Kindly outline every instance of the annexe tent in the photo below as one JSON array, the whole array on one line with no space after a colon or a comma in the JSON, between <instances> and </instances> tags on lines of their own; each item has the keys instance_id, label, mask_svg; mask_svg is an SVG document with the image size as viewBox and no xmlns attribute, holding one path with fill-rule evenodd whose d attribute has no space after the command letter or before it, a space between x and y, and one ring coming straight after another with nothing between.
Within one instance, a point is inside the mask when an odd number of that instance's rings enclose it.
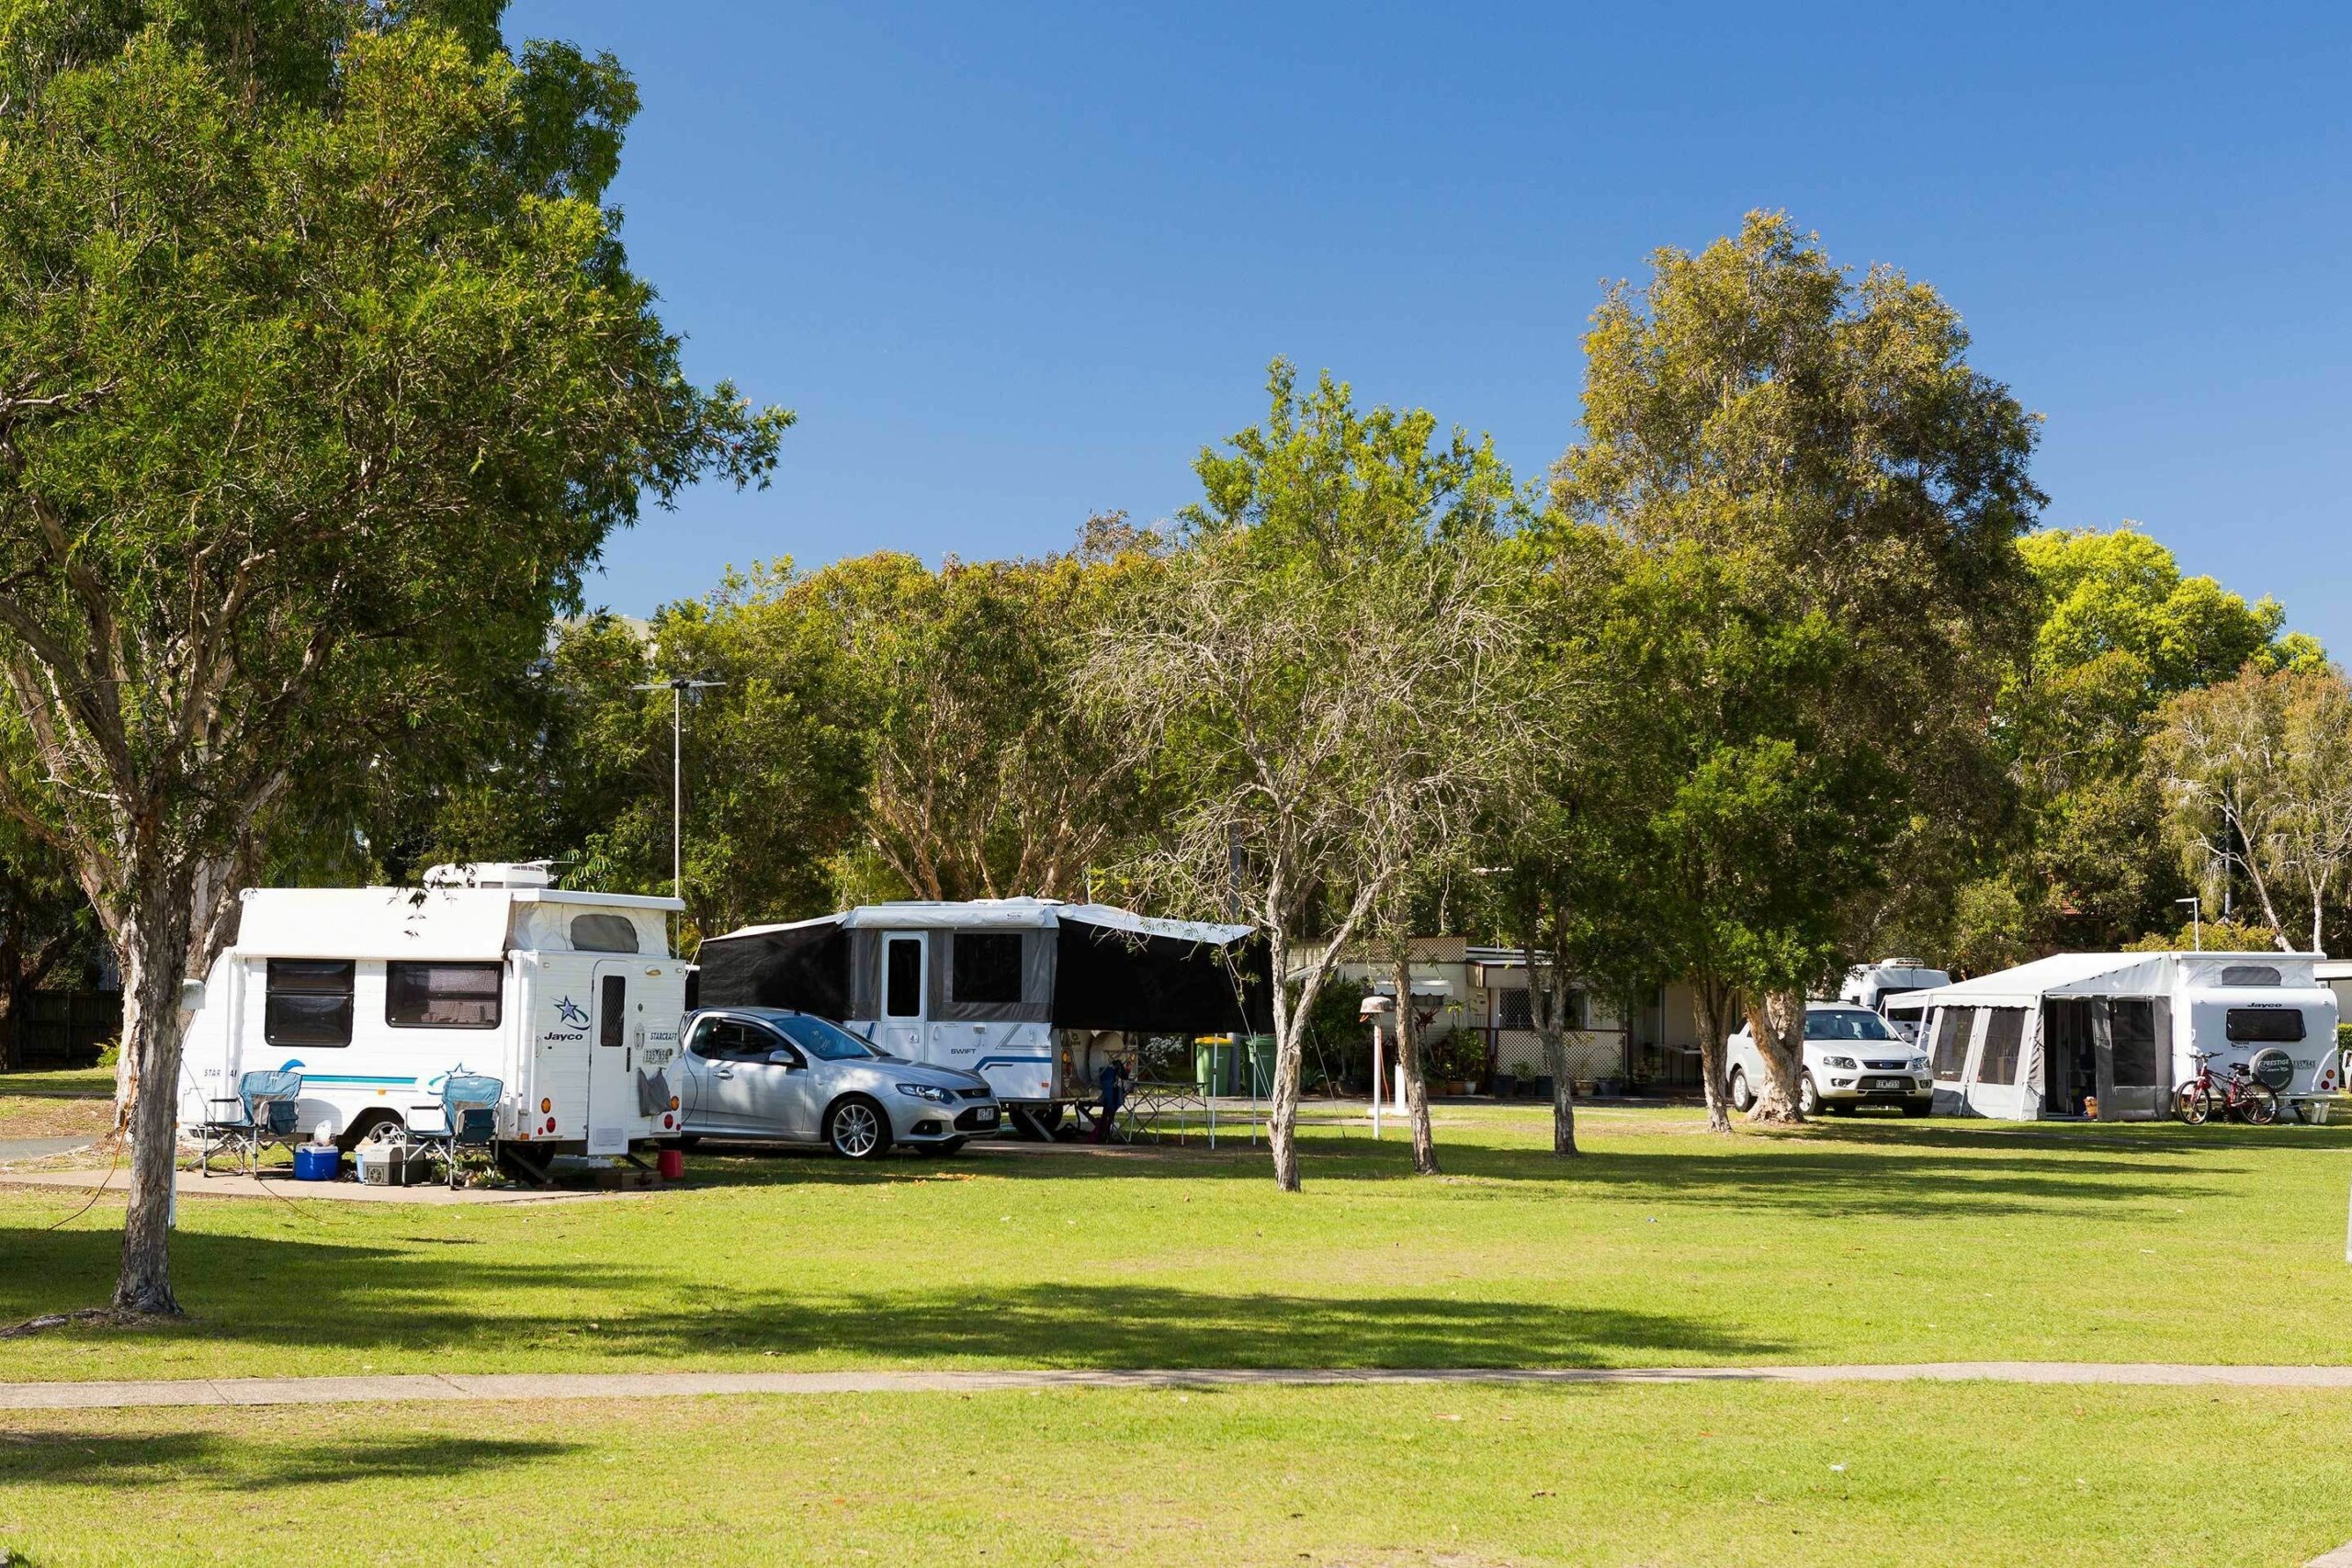
<instances>
[{"instance_id":1,"label":"annexe tent","mask_svg":"<svg viewBox=\"0 0 2352 1568\"><path fill-rule=\"evenodd\" d=\"M2093 1104L2101 1121L2160 1119L2173 1114L2176 1087L2196 1075L2199 1050L2213 1051L2216 1072L2270 1049L2292 1059L2292 1077L2275 1086L2290 1100L2334 1091L2335 998L2313 977L2314 955L2274 953L2122 953L2061 954L1906 998L1927 1010L1921 1038L1928 1052L1938 1111L2016 1120L2084 1116Z\"/></svg>"}]
</instances>

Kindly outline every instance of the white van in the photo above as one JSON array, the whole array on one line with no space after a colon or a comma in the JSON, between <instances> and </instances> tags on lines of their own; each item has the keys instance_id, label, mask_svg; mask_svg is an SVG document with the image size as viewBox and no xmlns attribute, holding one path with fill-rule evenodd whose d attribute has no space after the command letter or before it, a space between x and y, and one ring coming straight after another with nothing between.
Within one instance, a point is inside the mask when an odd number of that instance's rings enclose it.
<instances>
[{"instance_id":1,"label":"white van","mask_svg":"<svg viewBox=\"0 0 2352 1568\"><path fill-rule=\"evenodd\" d=\"M247 1070L288 1070L301 1075L299 1128L326 1127L347 1149L386 1124L439 1128L441 1086L451 1074L488 1074L503 1086L496 1123L502 1156L541 1173L556 1154L627 1155L637 1145L680 1134L675 1063L689 965L670 956L665 916L684 907L673 898L555 890L540 865L435 866L422 887L246 889L238 935L207 976L183 1053L178 1116L184 1129L217 1115Z\"/></svg>"}]
</instances>

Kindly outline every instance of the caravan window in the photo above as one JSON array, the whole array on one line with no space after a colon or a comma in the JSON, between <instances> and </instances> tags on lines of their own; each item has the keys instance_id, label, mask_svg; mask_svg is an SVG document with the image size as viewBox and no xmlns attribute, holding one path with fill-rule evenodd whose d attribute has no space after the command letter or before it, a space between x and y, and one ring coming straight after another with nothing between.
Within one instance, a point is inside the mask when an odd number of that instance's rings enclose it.
<instances>
[{"instance_id":1,"label":"caravan window","mask_svg":"<svg viewBox=\"0 0 2352 1568\"><path fill-rule=\"evenodd\" d=\"M2222 969L2219 983L2224 987L2278 987L2281 983L2280 970L2272 965L2229 965Z\"/></svg>"},{"instance_id":2,"label":"caravan window","mask_svg":"<svg viewBox=\"0 0 2352 1568\"><path fill-rule=\"evenodd\" d=\"M2006 1085L2015 1082L2027 1010L2019 1008L1989 1009L1984 1045L1976 1081L1986 1085Z\"/></svg>"},{"instance_id":3,"label":"caravan window","mask_svg":"<svg viewBox=\"0 0 2352 1568\"><path fill-rule=\"evenodd\" d=\"M1936 1028L1932 1052L1934 1077L1943 1079L1958 1080L1965 1065L1977 1010L1966 1007L1948 1007L1941 1010Z\"/></svg>"},{"instance_id":4,"label":"caravan window","mask_svg":"<svg viewBox=\"0 0 2352 1568\"><path fill-rule=\"evenodd\" d=\"M356 964L350 961L330 961L271 959L267 964L265 1012L265 1039L269 1044L316 1047L348 1047L353 1036L353 998Z\"/></svg>"},{"instance_id":5,"label":"caravan window","mask_svg":"<svg viewBox=\"0 0 2352 1568\"><path fill-rule=\"evenodd\" d=\"M1023 936L1017 932L956 932L953 940L950 986L954 1000L960 1003L1011 1004L1022 1001Z\"/></svg>"},{"instance_id":6,"label":"caravan window","mask_svg":"<svg viewBox=\"0 0 2352 1568\"><path fill-rule=\"evenodd\" d=\"M500 1023L503 965L496 963L435 963L393 961L387 964L386 1023L394 1028L493 1029Z\"/></svg>"},{"instance_id":7,"label":"caravan window","mask_svg":"<svg viewBox=\"0 0 2352 1568\"><path fill-rule=\"evenodd\" d=\"M922 1012L922 947L921 938L896 938L886 942L885 975L885 1016L894 1018L920 1018Z\"/></svg>"},{"instance_id":8,"label":"caravan window","mask_svg":"<svg viewBox=\"0 0 2352 1568\"><path fill-rule=\"evenodd\" d=\"M627 916L610 913L588 913L573 916L569 925L570 939L574 951L636 954L640 951L635 922Z\"/></svg>"},{"instance_id":9,"label":"caravan window","mask_svg":"<svg viewBox=\"0 0 2352 1568\"><path fill-rule=\"evenodd\" d=\"M2233 1008L2226 1010L2225 1035L2232 1043L2300 1043L2305 1039L2304 1020L2301 1010L2282 1008Z\"/></svg>"}]
</instances>

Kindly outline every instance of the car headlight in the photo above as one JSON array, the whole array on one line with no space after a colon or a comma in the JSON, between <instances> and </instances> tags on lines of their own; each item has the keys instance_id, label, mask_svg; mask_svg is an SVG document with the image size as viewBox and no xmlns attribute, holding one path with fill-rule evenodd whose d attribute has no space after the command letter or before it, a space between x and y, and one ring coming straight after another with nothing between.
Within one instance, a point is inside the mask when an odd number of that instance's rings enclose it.
<instances>
[{"instance_id":1,"label":"car headlight","mask_svg":"<svg viewBox=\"0 0 2352 1568\"><path fill-rule=\"evenodd\" d=\"M1833 1055L1826 1057L1826 1066L1833 1069L1854 1070L1857 1066L1857 1061L1850 1056L1841 1055Z\"/></svg>"},{"instance_id":2,"label":"car headlight","mask_svg":"<svg viewBox=\"0 0 2352 1568\"><path fill-rule=\"evenodd\" d=\"M1929 1066L1929 1058L1925 1055L1918 1055L1912 1059L1911 1067L1914 1072L1925 1073Z\"/></svg>"},{"instance_id":3,"label":"car headlight","mask_svg":"<svg viewBox=\"0 0 2352 1568\"><path fill-rule=\"evenodd\" d=\"M899 1093L943 1105L950 1103L951 1096L945 1089L931 1085L906 1083L899 1083L895 1086Z\"/></svg>"}]
</instances>

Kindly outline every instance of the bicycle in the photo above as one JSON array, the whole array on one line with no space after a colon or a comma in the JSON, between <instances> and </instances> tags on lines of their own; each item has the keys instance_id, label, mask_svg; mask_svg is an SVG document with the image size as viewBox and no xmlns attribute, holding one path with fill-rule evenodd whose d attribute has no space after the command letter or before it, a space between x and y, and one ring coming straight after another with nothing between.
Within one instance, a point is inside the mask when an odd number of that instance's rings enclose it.
<instances>
[{"instance_id":1,"label":"bicycle","mask_svg":"<svg viewBox=\"0 0 2352 1568\"><path fill-rule=\"evenodd\" d=\"M2225 1117L2236 1116L2252 1124L2262 1125L2276 1122L2280 1112L2280 1100L2275 1089L2253 1077L2245 1063L2230 1063L2227 1078L2217 1078L2209 1064L2215 1052L2197 1051L2190 1053L2199 1062L2197 1077L2177 1090L2177 1108L2181 1120L2191 1125L2202 1125L2219 1107Z\"/></svg>"}]
</instances>

